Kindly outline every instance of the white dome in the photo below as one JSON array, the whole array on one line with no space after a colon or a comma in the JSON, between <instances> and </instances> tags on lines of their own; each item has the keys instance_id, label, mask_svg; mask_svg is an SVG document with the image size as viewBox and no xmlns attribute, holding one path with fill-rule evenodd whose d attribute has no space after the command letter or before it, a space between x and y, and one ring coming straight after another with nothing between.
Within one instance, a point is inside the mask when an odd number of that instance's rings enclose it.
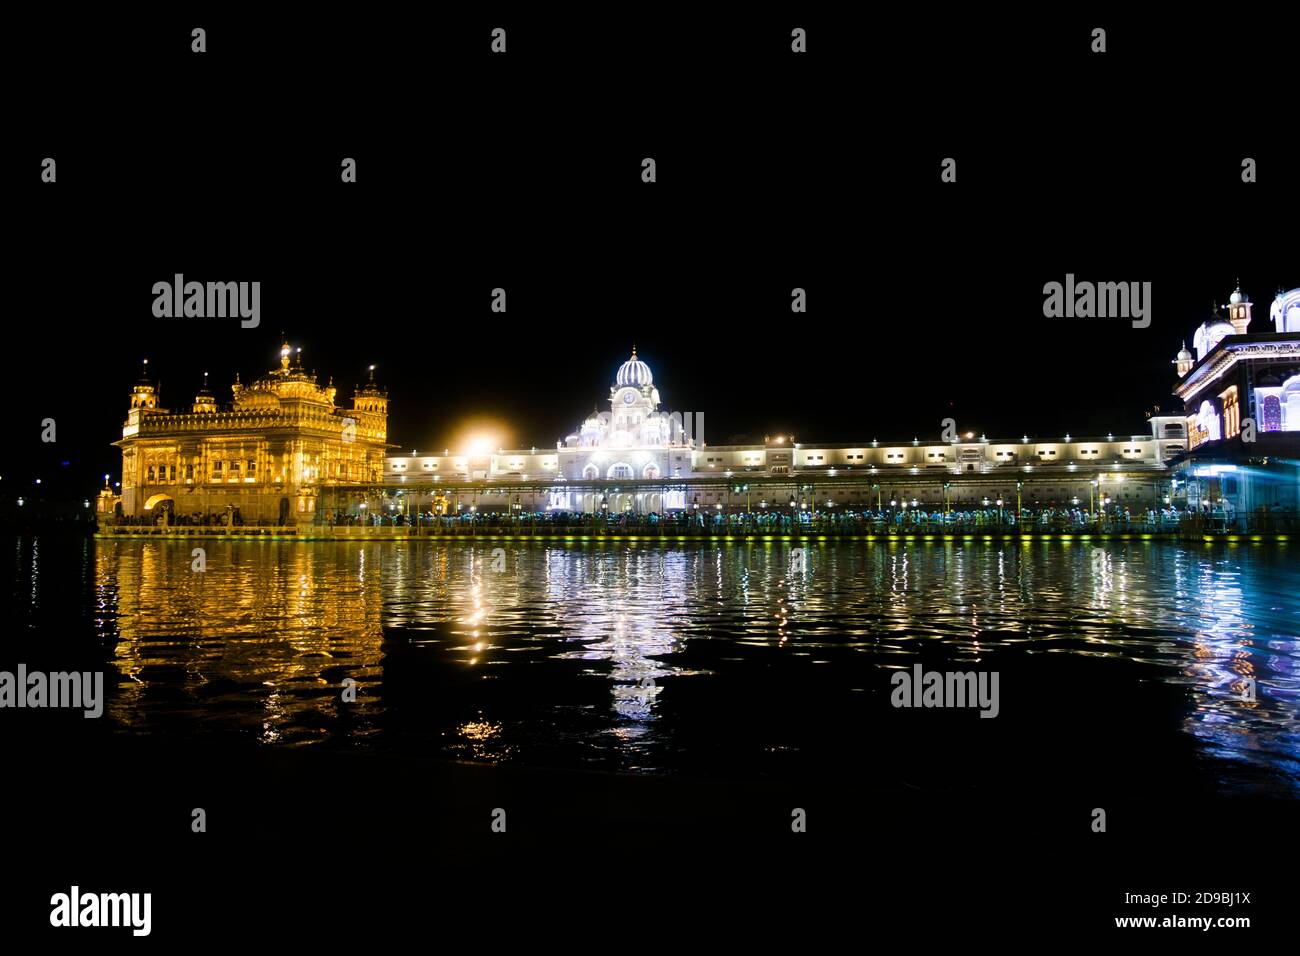
<instances>
[{"instance_id":1,"label":"white dome","mask_svg":"<svg viewBox=\"0 0 1300 956\"><path fill-rule=\"evenodd\" d=\"M1233 326L1229 323L1220 319L1213 319L1202 324L1195 332L1193 338L1198 360L1202 358L1215 348L1222 338L1236 334Z\"/></svg>"},{"instance_id":2,"label":"white dome","mask_svg":"<svg viewBox=\"0 0 1300 956\"><path fill-rule=\"evenodd\" d=\"M1276 332L1300 332L1300 287L1286 292L1279 292L1271 306L1270 313L1270 320L1274 323Z\"/></svg>"},{"instance_id":3,"label":"white dome","mask_svg":"<svg viewBox=\"0 0 1300 956\"><path fill-rule=\"evenodd\" d=\"M615 385L619 387L628 386L639 387L652 385L653 381L651 370L647 364L637 359L637 355L634 346L630 359L621 365L616 374Z\"/></svg>"},{"instance_id":4,"label":"white dome","mask_svg":"<svg viewBox=\"0 0 1300 956\"><path fill-rule=\"evenodd\" d=\"M1239 286L1229 297L1229 303L1235 305L1249 300L1242 291Z\"/></svg>"}]
</instances>

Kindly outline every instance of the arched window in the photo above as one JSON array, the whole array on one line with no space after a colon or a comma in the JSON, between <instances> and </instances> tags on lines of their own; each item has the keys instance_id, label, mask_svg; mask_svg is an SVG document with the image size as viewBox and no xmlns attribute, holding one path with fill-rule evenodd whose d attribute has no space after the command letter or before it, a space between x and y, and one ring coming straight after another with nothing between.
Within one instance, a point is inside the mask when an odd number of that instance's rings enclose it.
<instances>
[{"instance_id":1,"label":"arched window","mask_svg":"<svg viewBox=\"0 0 1300 956\"><path fill-rule=\"evenodd\" d=\"M1220 418L1212 402L1207 400L1202 402L1196 420L1198 428L1204 433L1202 441L1218 441L1221 437Z\"/></svg>"},{"instance_id":2,"label":"arched window","mask_svg":"<svg viewBox=\"0 0 1300 956\"><path fill-rule=\"evenodd\" d=\"M589 464L583 468L583 479L595 479L599 477L599 469L593 464Z\"/></svg>"},{"instance_id":3,"label":"arched window","mask_svg":"<svg viewBox=\"0 0 1300 956\"><path fill-rule=\"evenodd\" d=\"M1280 420L1278 424L1278 429L1288 431L1300 431L1300 375L1295 375L1284 382L1281 389L1279 402Z\"/></svg>"},{"instance_id":4,"label":"arched window","mask_svg":"<svg viewBox=\"0 0 1300 956\"><path fill-rule=\"evenodd\" d=\"M633 471L630 465L623 463L617 463L610 466L607 477L611 479L629 479L633 477Z\"/></svg>"},{"instance_id":5,"label":"arched window","mask_svg":"<svg viewBox=\"0 0 1300 956\"><path fill-rule=\"evenodd\" d=\"M647 479L654 479L658 478L660 474L658 466L654 462L647 464L643 470L643 477Z\"/></svg>"}]
</instances>

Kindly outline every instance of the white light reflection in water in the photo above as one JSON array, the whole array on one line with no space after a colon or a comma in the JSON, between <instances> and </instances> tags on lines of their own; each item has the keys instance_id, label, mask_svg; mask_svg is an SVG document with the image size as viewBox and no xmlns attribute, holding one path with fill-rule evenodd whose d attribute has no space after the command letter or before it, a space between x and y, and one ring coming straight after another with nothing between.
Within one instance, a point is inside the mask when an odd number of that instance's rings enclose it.
<instances>
[{"instance_id":1,"label":"white light reflection in water","mask_svg":"<svg viewBox=\"0 0 1300 956\"><path fill-rule=\"evenodd\" d=\"M591 601L564 639L582 646L556 655L559 659L609 662L609 667L604 676L611 681L612 709L631 724L614 727L616 735L630 739L639 736L643 729L637 725L653 718L656 702L665 689L658 680L679 675L681 670L656 659L681 649L669 614L675 595L685 594L687 579L702 556L680 551L630 551L625 555L600 553L587 556L594 562ZM548 579L552 600L564 602L571 583L561 574L551 574Z\"/></svg>"},{"instance_id":2,"label":"white light reflection in water","mask_svg":"<svg viewBox=\"0 0 1300 956\"><path fill-rule=\"evenodd\" d=\"M726 733L768 733L749 713L796 705L816 715L819 693L870 696L888 668L911 663L923 649L936 661L988 663L1010 655L1031 673L1039 654L1081 659L1068 674L1089 674L1087 659L1119 658L1133 665L1115 688L1138 699L1144 681L1184 687L1188 698L1172 724L1212 756L1215 775L1233 767L1300 784L1297 711L1300 700L1300 564L1284 545L1200 547L1153 542L1108 543L1097 558L1092 544L1054 542L813 545L795 567L789 545L758 542L681 547L521 543L508 547L504 570L493 570L490 544L452 542L208 542L208 572L191 573L188 542L105 541L96 543L83 620L102 637L120 677L107 714L123 732L239 730L281 747L324 742L370 745L392 733L394 690L413 671L412 710L428 714L430 700L451 702L417 730L435 753L452 737L486 760L514 753L527 760L542 748L557 761L672 768L677 762L683 725L729 709ZM82 580L58 568L56 552L24 550L15 595L21 612L46 617L76 601L49 597L49 582ZM1041 722L1087 722L1090 704L1064 698ZM338 685L347 676L358 681L358 700L341 725ZM854 719L825 729L851 747L865 724ZM751 752L797 749L799 740L761 739ZM811 692L805 663L829 661ZM710 687L709 699L686 706L699 685ZM1246 679L1254 679L1256 700L1245 700ZM635 760L605 759L634 751Z\"/></svg>"}]
</instances>

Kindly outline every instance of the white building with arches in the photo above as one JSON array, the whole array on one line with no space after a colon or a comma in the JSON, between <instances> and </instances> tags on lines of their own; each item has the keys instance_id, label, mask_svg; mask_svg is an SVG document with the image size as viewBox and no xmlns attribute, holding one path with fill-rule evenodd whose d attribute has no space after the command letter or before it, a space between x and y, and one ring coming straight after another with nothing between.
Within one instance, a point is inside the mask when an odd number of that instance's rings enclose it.
<instances>
[{"instance_id":1,"label":"white building with arches","mask_svg":"<svg viewBox=\"0 0 1300 956\"><path fill-rule=\"evenodd\" d=\"M1226 321L1219 308L1193 332L1194 356L1184 348L1173 360L1180 378L1174 392L1184 401L1190 448L1239 436L1248 421L1248 434L1300 432L1300 288L1278 293L1270 306L1271 327L1251 331L1253 303L1239 286L1229 297Z\"/></svg>"},{"instance_id":2,"label":"white building with arches","mask_svg":"<svg viewBox=\"0 0 1300 956\"><path fill-rule=\"evenodd\" d=\"M1251 330L1253 303L1239 285L1228 299L1226 322L1218 308L1193 334L1194 356L1184 348L1174 360L1179 379L1174 392L1184 403L1189 454L1174 467L1174 476L1183 481L1188 502L1215 512L1254 515L1280 510L1293 512L1300 503L1300 471L1295 464L1300 458L1300 289L1278 292L1269 309L1270 325Z\"/></svg>"},{"instance_id":3,"label":"white building with arches","mask_svg":"<svg viewBox=\"0 0 1300 956\"><path fill-rule=\"evenodd\" d=\"M650 366L634 350L615 371L604 409L597 408L553 447L439 454L391 454L385 465L385 484L443 496L451 508L497 510L660 513L697 507L718 508L736 500L727 490L754 480L750 506L773 506L799 496L801 482L835 483L835 504L859 508L889 499L892 478L909 484L919 501L940 501L946 494L944 482L983 483L975 497L1014 493L1018 482L1031 484L1052 501L1088 500L1089 488L1101 470L1121 481L1124 474L1149 476L1131 486L1152 489L1151 476L1165 472L1165 462L1187 449L1186 424L1182 415L1150 415L1143 431L1098 436L1020 437L999 440L971 433L942 437L807 444L786 436L765 436L764 441L738 445L712 445L703 439L703 414L670 412L664 406Z\"/></svg>"}]
</instances>

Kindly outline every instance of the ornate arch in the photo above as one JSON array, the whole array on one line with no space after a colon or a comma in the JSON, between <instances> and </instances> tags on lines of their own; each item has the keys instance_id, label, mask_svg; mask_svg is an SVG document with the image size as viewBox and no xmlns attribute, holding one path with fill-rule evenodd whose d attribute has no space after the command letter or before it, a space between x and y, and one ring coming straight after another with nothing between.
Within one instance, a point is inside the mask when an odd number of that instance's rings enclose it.
<instances>
[{"instance_id":1,"label":"ornate arch","mask_svg":"<svg viewBox=\"0 0 1300 956\"><path fill-rule=\"evenodd\" d=\"M1222 436L1220 417L1212 401L1206 400L1201 403L1196 419L1197 428L1206 433L1202 441L1218 441Z\"/></svg>"}]
</instances>

